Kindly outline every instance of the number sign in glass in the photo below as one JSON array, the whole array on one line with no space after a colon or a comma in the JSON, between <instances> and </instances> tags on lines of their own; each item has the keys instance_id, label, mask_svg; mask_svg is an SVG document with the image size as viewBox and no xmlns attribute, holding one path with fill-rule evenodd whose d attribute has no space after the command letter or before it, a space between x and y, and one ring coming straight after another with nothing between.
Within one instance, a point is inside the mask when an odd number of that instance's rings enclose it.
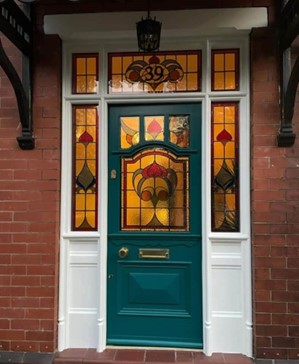
<instances>
[{"instance_id":1,"label":"number sign in glass","mask_svg":"<svg viewBox=\"0 0 299 364\"><path fill-rule=\"evenodd\" d=\"M128 53L112 53L108 55L109 59L109 83L108 87L109 93L156 93L179 92L193 92L200 91L201 87L201 55L200 51L177 51L175 52L158 52L154 54Z\"/></svg>"}]
</instances>

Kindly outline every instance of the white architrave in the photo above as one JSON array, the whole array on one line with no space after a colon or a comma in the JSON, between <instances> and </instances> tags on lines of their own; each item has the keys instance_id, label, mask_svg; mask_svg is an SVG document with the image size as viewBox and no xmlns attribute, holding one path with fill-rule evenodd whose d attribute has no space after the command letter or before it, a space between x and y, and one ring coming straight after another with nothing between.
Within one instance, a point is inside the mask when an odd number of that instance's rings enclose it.
<instances>
[{"instance_id":1,"label":"white architrave","mask_svg":"<svg viewBox=\"0 0 299 364\"><path fill-rule=\"evenodd\" d=\"M202 170L203 282L204 351L208 356L215 352L242 353L252 357L251 275L250 200L249 95L249 47L248 30L240 35L236 30L227 29L228 35L215 36L178 38L163 38L163 50L202 49L202 93L109 95L107 91L107 52L136 51L136 37L123 41L111 36L106 40L103 33L93 33L93 40L88 39L89 31L81 33L78 24L84 24L89 29L85 14L77 15L81 20L74 25L73 20L67 21L69 16L50 16L45 18L45 28L48 33L54 32L53 27L58 26L62 38L68 39L63 42L63 104L62 127L62 170L60 288L58 329L59 327L58 350L79 347L93 347L102 352L106 346L106 325L107 225L108 135L108 106L113 103L176 102L202 102ZM210 152L210 107L212 101L240 101L240 173L241 189L240 193L241 227L240 233L211 233ZM71 170L72 166L71 141L71 108L73 104L97 104L100 123L99 136L99 232L71 232ZM210 49L240 48L241 68L240 90L232 92L210 92ZM72 53L99 53L100 80L97 95L71 95L71 57ZM265 26L264 14L258 23ZM75 39L71 39L78 31L81 35ZM262 15L265 10L260 9ZM181 18L182 14L175 14Z\"/></svg>"}]
</instances>

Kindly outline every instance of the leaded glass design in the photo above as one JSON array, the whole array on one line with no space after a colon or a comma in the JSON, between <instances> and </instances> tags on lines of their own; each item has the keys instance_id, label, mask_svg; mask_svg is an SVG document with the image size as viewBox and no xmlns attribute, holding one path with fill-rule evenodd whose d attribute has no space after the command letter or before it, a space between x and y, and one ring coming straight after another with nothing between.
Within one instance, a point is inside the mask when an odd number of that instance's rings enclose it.
<instances>
[{"instance_id":1,"label":"leaded glass design","mask_svg":"<svg viewBox=\"0 0 299 364\"><path fill-rule=\"evenodd\" d=\"M72 92L75 94L92 94L97 92L98 72L98 54L73 54L73 83Z\"/></svg>"},{"instance_id":2,"label":"leaded glass design","mask_svg":"<svg viewBox=\"0 0 299 364\"><path fill-rule=\"evenodd\" d=\"M145 140L148 141L164 141L164 116L147 116L144 118L145 126Z\"/></svg>"},{"instance_id":3,"label":"leaded glass design","mask_svg":"<svg viewBox=\"0 0 299 364\"><path fill-rule=\"evenodd\" d=\"M166 121L164 115L155 115L151 116L145 116L142 119L138 116L124 116L120 117L120 143L121 149L128 149L139 144L142 139L146 142L158 141L156 142L168 141L180 148L186 148L190 146L190 115L170 115ZM168 140L165 134L165 127L168 132ZM144 123L143 128L140 127L141 119Z\"/></svg>"},{"instance_id":4,"label":"leaded glass design","mask_svg":"<svg viewBox=\"0 0 299 364\"><path fill-rule=\"evenodd\" d=\"M179 92L195 92L201 90L201 51L177 51L175 52L158 52L154 54L136 53L113 53L109 54L109 83L108 87L109 93L156 93Z\"/></svg>"},{"instance_id":5,"label":"leaded glass design","mask_svg":"<svg viewBox=\"0 0 299 364\"><path fill-rule=\"evenodd\" d=\"M122 213L121 222L121 230L142 231L189 231L189 157L178 157L170 152L157 148L153 148L139 153L132 158L122 158L121 199L121 209Z\"/></svg>"},{"instance_id":6,"label":"leaded glass design","mask_svg":"<svg viewBox=\"0 0 299 364\"><path fill-rule=\"evenodd\" d=\"M212 174L212 230L216 232L234 232L239 231L239 175L238 171L239 155L238 114L238 103L212 103L212 148L211 152L212 158L211 164Z\"/></svg>"},{"instance_id":7,"label":"leaded glass design","mask_svg":"<svg viewBox=\"0 0 299 364\"><path fill-rule=\"evenodd\" d=\"M140 117L136 116L137 117L128 116L120 118L121 130L120 136L121 138L121 149L127 149L133 146L138 144L140 140L140 130L139 132L140 124Z\"/></svg>"},{"instance_id":8,"label":"leaded glass design","mask_svg":"<svg viewBox=\"0 0 299 364\"><path fill-rule=\"evenodd\" d=\"M239 50L235 49L233 50L212 50L212 91L231 91L239 89Z\"/></svg>"},{"instance_id":9,"label":"leaded glass design","mask_svg":"<svg viewBox=\"0 0 299 364\"><path fill-rule=\"evenodd\" d=\"M73 110L73 193L72 204L73 230L97 230L97 201L98 197L97 186L97 176L98 148L97 135L98 123L97 110L96 106L74 106Z\"/></svg>"},{"instance_id":10,"label":"leaded glass design","mask_svg":"<svg viewBox=\"0 0 299 364\"><path fill-rule=\"evenodd\" d=\"M189 140L190 124L189 115L174 115L169 117L169 122L170 142L182 148L190 147L189 146Z\"/></svg>"}]
</instances>

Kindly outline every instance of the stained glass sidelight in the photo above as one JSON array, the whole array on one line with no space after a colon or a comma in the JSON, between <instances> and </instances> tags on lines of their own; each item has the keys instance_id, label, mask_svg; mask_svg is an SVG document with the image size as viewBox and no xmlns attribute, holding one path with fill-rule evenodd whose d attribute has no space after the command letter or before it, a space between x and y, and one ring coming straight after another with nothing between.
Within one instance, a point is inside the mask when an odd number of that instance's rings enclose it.
<instances>
[{"instance_id":1,"label":"stained glass sidelight","mask_svg":"<svg viewBox=\"0 0 299 364\"><path fill-rule=\"evenodd\" d=\"M97 92L98 70L98 54L73 54L73 81L72 92L75 94L92 94Z\"/></svg>"},{"instance_id":2,"label":"stained glass sidelight","mask_svg":"<svg viewBox=\"0 0 299 364\"><path fill-rule=\"evenodd\" d=\"M212 148L211 152L212 158L211 164L212 176L212 230L216 232L232 232L239 231L239 176L238 172L239 154L239 142L238 127L239 107L238 103L232 102L226 103L212 103Z\"/></svg>"},{"instance_id":3,"label":"stained glass sidelight","mask_svg":"<svg viewBox=\"0 0 299 364\"><path fill-rule=\"evenodd\" d=\"M233 50L212 50L212 91L231 91L239 89L239 52L238 48Z\"/></svg>"},{"instance_id":4,"label":"stained glass sidelight","mask_svg":"<svg viewBox=\"0 0 299 364\"><path fill-rule=\"evenodd\" d=\"M200 91L201 87L201 51L177 51L175 52L158 52L154 54L128 53L113 53L109 54L109 93L134 93L138 92L145 93L189 92L194 91Z\"/></svg>"},{"instance_id":5,"label":"stained glass sidelight","mask_svg":"<svg viewBox=\"0 0 299 364\"><path fill-rule=\"evenodd\" d=\"M132 158L122 158L122 178L121 183L122 185L121 206L122 215L121 230L148 231L189 231L189 157L178 157L171 153L158 148L154 148L149 150L139 153Z\"/></svg>"},{"instance_id":6,"label":"stained glass sidelight","mask_svg":"<svg viewBox=\"0 0 299 364\"><path fill-rule=\"evenodd\" d=\"M98 127L97 106L84 106L73 106L73 189L72 204L73 230L97 230L97 200L98 196L97 189L97 174L98 152L97 131Z\"/></svg>"}]
</instances>

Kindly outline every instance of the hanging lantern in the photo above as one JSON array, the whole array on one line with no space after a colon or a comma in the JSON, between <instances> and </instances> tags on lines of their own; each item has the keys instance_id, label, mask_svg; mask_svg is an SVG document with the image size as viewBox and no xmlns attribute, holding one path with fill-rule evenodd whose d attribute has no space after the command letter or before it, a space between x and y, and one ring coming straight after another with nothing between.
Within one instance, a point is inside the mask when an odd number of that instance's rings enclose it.
<instances>
[{"instance_id":1,"label":"hanging lantern","mask_svg":"<svg viewBox=\"0 0 299 364\"><path fill-rule=\"evenodd\" d=\"M159 50L161 29L162 23L157 21L156 18L152 19L148 11L148 15L146 19L142 19L136 24L137 28L137 34L138 44L139 50L146 52L150 52L154 51Z\"/></svg>"}]
</instances>

